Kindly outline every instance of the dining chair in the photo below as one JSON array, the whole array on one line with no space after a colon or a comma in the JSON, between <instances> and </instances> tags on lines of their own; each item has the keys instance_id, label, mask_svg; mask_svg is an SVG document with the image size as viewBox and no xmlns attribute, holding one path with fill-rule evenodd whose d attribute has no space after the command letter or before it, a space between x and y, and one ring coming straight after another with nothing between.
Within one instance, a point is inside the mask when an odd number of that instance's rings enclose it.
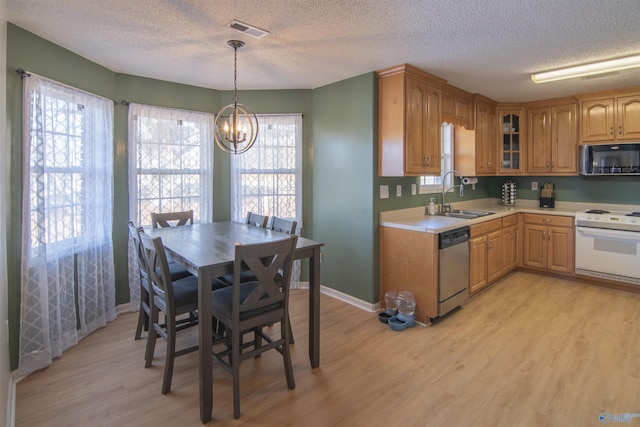
<instances>
[{"instance_id":1,"label":"dining chair","mask_svg":"<svg viewBox=\"0 0 640 427\"><path fill-rule=\"evenodd\" d=\"M141 339L142 330L148 330L150 308L149 299L149 289L148 280L144 268L144 258L142 252L142 247L139 238L139 232L144 229L139 226L135 226L133 221L128 222L129 233L134 245L136 252L136 258L138 262L138 269L140 276L140 304L138 320L134 340ZM172 280L179 280L183 278L191 276L184 266L175 262L169 262L169 273ZM218 287L226 284L218 279L214 279L213 284Z\"/></svg>"},{"instance_id":2,"label":"dining chair","mask_svg":"<svg viewBox=\"0 0 640 427\"><path fill-rule=\"evenodd\" d=\"M136 227L132 221L128 221L129 234L134 246L138 268L140 287L140 298L138 320L134 340L139 340L141 337L142 330L148 331L150 314L149 297L149 289L148 278L146 272L147 268L144 264L144 257L138 234L139 232L143 230L142 227Z\"/></svg>"},{"instance_id":3,"label":"dining chair","mask_svg":"<svg viewBox=\"0 0 640 427\"><path fill-rule=\"evenodd\" d=\"M151 213L152 223L152 228L189 225L193 225L193 210L189 210L187 211L168 212L156 213Z\"/></svg>"},{"instance_id":4,"label":"dining chair","mask_svg":"<svg viewBox=\"0 0 640 427\"><path fill-rule=\"evenodd\" d=\"M276 231L291 235L296 233L297 221L280 218L274 216L269 222L267 228ZM240 278L240 283L248 282L257 280L253 272L249 270L241 271ZM233 284L234 278L233 273L220 278L223 282L230 286ZM289 321L290 337L290 342L294 343L295 341L292 328Z\"/></svg>"},{"instance_id":5,"label":"dining chair","mask_svg":"<svg viewBox=\"0 0 640 427\"><path fill-rule=\"evenodd\" d=\"M164 246L160 237L152 237L140 230L138 233L144 259L145 272L149 280L150 331L147 335L147 342L145 354L145 367L149 368L152 364L157 336L166 339L166 350L165 365L162 389L162 394L170 392L174 362L176 357L198 350L198 345L186 347L176 351L176 333L187 328L197 325L199 320L197 315L198 301L198 279L194 275L174 281L171 276ZM159 318L160 311L164 314L165 323L160 323Z\"/></svg>"},{"instance_id":6,"label":"dining chair","mask_svg":"<svg viewBox=\"0 0 640 427\"><path fill-rule=\"evenodd\" d=\"M275 349L282 355L288 389L295 389L295 384L289 347L290 341L288 323L289 294L292 262L298 236L294 236L273 242L243 245L236 244L234 262L234 282L232 286L217 290L212 293L212 315L224 325L226 334L223 341L224 349L213 353L214 358L229 373L233 376L234 419L240 417L240 395L239 391L240 375L239 364L244 360L255 357L269 350ZM260 333L260 338L267 343L257 347L254 342L242 343L242 336L247 333ZM262 331L262 327L280 323L280 337L272 338ZM257 281L240 283L240 273L246 267L255 274Z\"/></svg>"}]
</instances>

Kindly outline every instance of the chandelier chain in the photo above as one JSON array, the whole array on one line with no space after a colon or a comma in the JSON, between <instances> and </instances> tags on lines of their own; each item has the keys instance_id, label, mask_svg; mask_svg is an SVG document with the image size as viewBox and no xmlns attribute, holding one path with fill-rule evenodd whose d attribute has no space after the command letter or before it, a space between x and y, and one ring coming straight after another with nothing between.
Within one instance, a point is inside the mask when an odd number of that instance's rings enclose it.
<instances>
[{"instance_id":1,"label":"chandelier chain","mask_svg":"<svg viewBox=\"0 0 640 427\"><path fill-rule=\"evenodd\" d=\"M234 47L234 104L237 104L238 97L237 96L237 51L238 47L236 44Z\"/></svg>"}]
</instances>

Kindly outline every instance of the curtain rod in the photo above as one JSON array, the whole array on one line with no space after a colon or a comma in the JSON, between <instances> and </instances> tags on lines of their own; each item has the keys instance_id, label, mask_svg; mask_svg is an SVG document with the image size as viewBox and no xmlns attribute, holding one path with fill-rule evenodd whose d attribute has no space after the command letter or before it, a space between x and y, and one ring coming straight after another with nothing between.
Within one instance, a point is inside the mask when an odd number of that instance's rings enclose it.
<instances>
[{"instance_id":1,"label":"curtain rod","mask_svg":"<svg viewBox=\"0 0 640 427\"><path fill-rule=\"evenodd\" d=\"M23 69L19 68L15 70L17 75L18 74L21 78L29 77L32 75ZM129 101L123 100L120 101L114 100L114 105L116 105L120 104L126 106L127 106L131 103Z\"/></svg>"},{"instance_id":2,"label":"curtain rod","mask_svg":"<svg viewBox=\"0 0 640 427\"><path fill-rule=\"evenodd\" d=\"M26 77L30 77L32 75L19 67L17 70L16 68L16 73L22 78Z\"/></svg>"}]
</instances>

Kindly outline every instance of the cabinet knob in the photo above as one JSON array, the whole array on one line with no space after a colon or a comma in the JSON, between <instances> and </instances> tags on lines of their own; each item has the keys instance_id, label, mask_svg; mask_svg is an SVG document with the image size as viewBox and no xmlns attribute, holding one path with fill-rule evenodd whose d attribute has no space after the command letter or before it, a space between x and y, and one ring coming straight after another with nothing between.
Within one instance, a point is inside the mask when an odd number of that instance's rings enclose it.
<instances>
[{"instance_id":1,"label":"cabinet knob","mask_svg":"<svg viewBox=\"0 0 640 427\"><path fill-rule=\"evenodd\" d=\"M546 161L546 167L549 168L550 166L550 162L548 161Z\"/></svg>"},{"instance_id":2,"label":"cabinet knob","mask_svg":"<svg viewBox=\"0 0 640 427\"><path fill-rule=\"evenodd\" d=\"M551 163L551 167L554 168L555 166L555 161L552 160Z\"/></svg>"},{"instance_id":3,"label":"cabinet knob","mask_svg":"<svg viewBox=\"0 0 640 427\"><path fill-rule=\"evenodd\" d=\"M551 220L549 219L543 219L543 223L547 223L547 224L551 222Z\"/></svg>"}]
</instances>

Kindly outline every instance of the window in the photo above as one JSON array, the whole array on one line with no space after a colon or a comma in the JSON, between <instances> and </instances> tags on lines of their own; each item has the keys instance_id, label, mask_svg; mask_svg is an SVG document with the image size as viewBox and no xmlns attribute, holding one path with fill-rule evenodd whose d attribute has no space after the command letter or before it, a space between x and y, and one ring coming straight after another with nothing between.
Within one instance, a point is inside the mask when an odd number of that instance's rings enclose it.
<instances>
[{"instance_id":1,"label":"window","mask_svg":"<svg viewBox=\"0 0 640 427\"><path fill-rule=\"evenodd\" d=\"M178 211L193 209L195 222L207 222L212 220L213 139L213 114L142 105L138 104L129 104L129 180L130 218L137 225L149 225L151 221L151 213Z\"/></svg>"},{"instance_id":2,"label":"window","mask_svg":"<svg viewBox=\"0 0 640 427\"><path fill-rule=\"evenodd\" d=\"M441 159L441 175L453 169L454 125L447 123L443 123L441 127L442 158ZM442 175L440 176L422 176L420 179L420 194L437 193L442 191ZM450 174L447 178L445 183L447 187L453 185L453 174Z\"/></svg>"},{"instance_id":3,"label":"window","mask_svg":"<svg viewBox=\"0 0 640 427\"><path fill-rule=\"evenodd\" d=\"M302 229L302 116L298 114L286 115L258 115L259 131L255 145L248 151L238 156L231 156L231 218L236 221L244 221L248 211L260 214L279 217L298 221L298 227Z\"/></svg>"}]
</instances>

